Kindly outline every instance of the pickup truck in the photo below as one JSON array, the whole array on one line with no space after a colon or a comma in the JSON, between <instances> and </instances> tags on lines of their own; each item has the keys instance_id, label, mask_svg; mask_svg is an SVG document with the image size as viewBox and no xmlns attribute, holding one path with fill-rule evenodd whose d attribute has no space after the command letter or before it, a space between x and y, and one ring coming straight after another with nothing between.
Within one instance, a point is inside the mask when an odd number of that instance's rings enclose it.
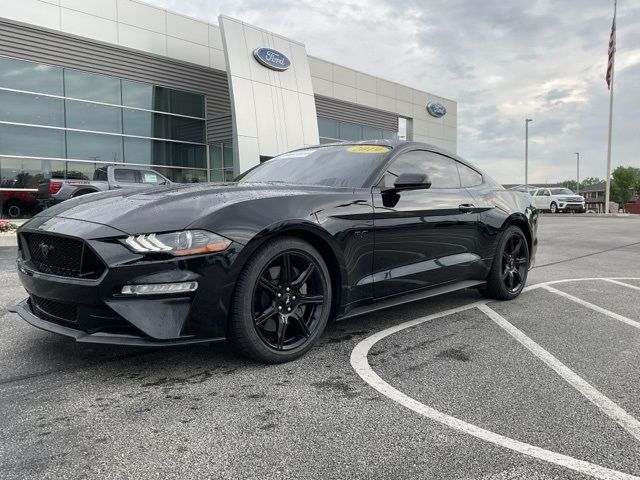
<instances>
[{"instance_id":1,"label":"pickup truck","mask_svg":"<svg viewBox=\"0 0 640 480\"><path fill-rule=\"evenodd\" d=\"M124 188L137 188L171 184L172 182L158 172L148 168L124 166L107 166L96 169L93 176L93 180L71 179L50 179L39 183L37 196L39 204L45 208L68 199L91 193Z\"/></svg>"},{"instance_id":2,"label":"pickup truck","mask_svg":"<svg viewBox=\"0 0 640 480\"><path fill-rule=\"evenodd\" d=\"M0 205L2 214L7 217L13 219L22 217L28 214L36 213L38 210L38 202L36 198L36 192L32 190L20 189L6 189L0 188Z\"/></svg>"}]
</instances>

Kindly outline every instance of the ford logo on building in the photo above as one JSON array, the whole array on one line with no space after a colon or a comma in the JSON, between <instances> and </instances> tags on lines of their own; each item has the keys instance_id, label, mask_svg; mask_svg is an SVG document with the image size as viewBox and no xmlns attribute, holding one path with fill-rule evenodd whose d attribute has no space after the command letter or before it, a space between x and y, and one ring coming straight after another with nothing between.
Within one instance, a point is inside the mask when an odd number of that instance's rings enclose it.
<instances>
[{"instance_id":1,"label":"ford logo on building","mask_svg":"<svg viewBox=\"0 0 640 480\"><path fill-rule=\"evenodd\" d=\"M254 56L259 63L268 68L279 71L285 71L290 67L291 63L289 59L283 54L274 49L266 48L256 48L253 53Z\"/></svg>"},{"instance_id":2,"label":"ford logo on building","mask_svg":"<svg viewBox=\"0 0 640 480\"><path fill-rule=\"evenodd\" d=\"M438 118L443 117L446 113L446 108L443 104L436 102L429 102L426 107L428 113L434 117Z\"/></svg>"}]
</instances>

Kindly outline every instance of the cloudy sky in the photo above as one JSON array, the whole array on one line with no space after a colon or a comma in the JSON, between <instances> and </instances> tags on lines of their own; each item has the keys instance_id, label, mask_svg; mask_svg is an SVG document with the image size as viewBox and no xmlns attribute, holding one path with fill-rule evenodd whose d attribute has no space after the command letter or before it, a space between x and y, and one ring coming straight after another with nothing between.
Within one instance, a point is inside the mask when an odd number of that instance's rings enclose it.
<instances>
[{"instance_id":1,"label":"cloudy sky","mask_svg":"<svg viewBox=\"0 0 640 480\"><path fill-rule=\"evenodd\" d=\"M458 153L475 163L503 183L522 183L524 179L524 118L533 118L530 128L529 182L551 182L576 177L575 152L581 152L581 176L605 177L609 96L604 79L614 0L405 0L401 2L389 0L149 0L152 4L215 23L220 12L306 43L309 54L458 101ZM640 166L640 0L619 0L614 109L613 166L626 165Z\"/></svg>"}]
</instances>

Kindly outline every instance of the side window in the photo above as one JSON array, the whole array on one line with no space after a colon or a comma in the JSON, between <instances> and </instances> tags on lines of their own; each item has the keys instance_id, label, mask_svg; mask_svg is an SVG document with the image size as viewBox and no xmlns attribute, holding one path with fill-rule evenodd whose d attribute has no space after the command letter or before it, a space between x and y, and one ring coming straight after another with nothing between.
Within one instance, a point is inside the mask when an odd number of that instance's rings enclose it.
<instances>
[{"instance_id":1,"label":"side window","mask_svg":"<svg viewBox=\"0 0 640 480\"><path fill-rule=\"evenodd\" d=\"M96 169L94 173L93 180L100 181L107 181L107 170L103 168L98 168L100 169Z\"/></svg>"},{"instance_id":2,"label":"side window","mask_svg":"<svg viewBox=\"0 0 640 480\"><path fill-rule=\"evenodd\" d=\"M385 173L380 185L384 187L392 187L395 180L398 176L404 173L424 173L428 175L432 183L431 189L450 188L460 188L460 178L454 160L450 158L428 151L412 151L401 155L394 160Z\"/></svg>"},{"instance_id":3,"label":"side window","mask_svg":"<svg viewBox=\"0 0 640 480\"><path fill-rule=\"evenodd\" d=\"M543 196L551 196L550 191L547 189L546 188L543 192Z\"/></svg>"},{"instance_id":4,"label":"side window","mask_svg":"<svg viewBox=\"0 0 640 480\"><path fill-rule=\"evenodd\" d=\"M114 179L119 182L138 183L137 178L136 171L132 169L114 169Z\"/></svg>"},{"instance_id":5,"label":"side window","mask_svg":"<svg viewBox=\"0 0 640 480\"><path fill-rule=\"evenodd\" d=\"M480 185L483 183L483 178L481 174L474 170L459 162L455 162L458 168L461 183L462 187L472 187Z\"/></svg>"},{"instance_id":6,"label":"side window","mask_svg":"<svg viewBox=\"0 0 640 480\"><path fill-rule=\"evenodd\" d=\"M140 171L142 182L142 183L149 184L159 184L165 180L161 178L157 175L157 174L151 171Z\"/></svg>"}]
</instances>

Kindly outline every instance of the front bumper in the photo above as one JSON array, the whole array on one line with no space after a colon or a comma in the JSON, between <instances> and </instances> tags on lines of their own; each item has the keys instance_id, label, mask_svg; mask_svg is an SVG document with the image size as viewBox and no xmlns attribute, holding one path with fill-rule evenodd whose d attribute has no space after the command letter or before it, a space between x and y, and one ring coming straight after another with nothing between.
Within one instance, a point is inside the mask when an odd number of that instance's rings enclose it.
<instances>
[{"instance_id":1,"label":"front bumper","mask_svg":"<svg viewBox=\"0 0 640 480\"><path fill-rule=\"evenodd\" d=\"M148 337L126 334L118 334L101 332L87 333L80 330L48 321L41 318L36 315L31 307L29 299L25 300L9 308L9 311L16 313L23 319L32 325L42 330L73 338L80 343L107 344L127 346L142 347L155 346L153 347L167 346L188 345L202 343L211 343L225 340L225 337L203 338L185 338L161 341L153 340Z\"/></svg>"},{"instance_id":2,"label":"front bumper","mask_svg":"<svg viewBox=\"0 0 640 480\"><path fill-rule=\"evenodd\" d=\"M35 218L19 230L20 253L17 262L19 279L29 295L28 299L13 307L13 311L38 328L74 338L79 342L103 343L142 346L157 346L215 342L225 339L229 292L233 290L234 281L228 273L241 246L233 243L224 252L186 257L163 257L150 258L132 252L115 238L122 237L122 233L109 227L82 221L54 217L47 219ZM47 235L79 240L104 263L104 271L91 278L76 278L43 271L29 253L32 248L25 239L30 234ZM128 285L175 283L198 282L198 289L194 292L148 296L121 295L122 287Z\"/></svg>"},{"instance_id":3,"label":"front bumper","mask_svg":"<svg viewBox=\"0 0 640 480\"><path fill-rule=\"evenodd\" d=\"M578 211L582 212L586 210L585 205L585 203L569 202L559 202L558 207L559 210L565 210Z\"/></svg>"}]
</instances>

